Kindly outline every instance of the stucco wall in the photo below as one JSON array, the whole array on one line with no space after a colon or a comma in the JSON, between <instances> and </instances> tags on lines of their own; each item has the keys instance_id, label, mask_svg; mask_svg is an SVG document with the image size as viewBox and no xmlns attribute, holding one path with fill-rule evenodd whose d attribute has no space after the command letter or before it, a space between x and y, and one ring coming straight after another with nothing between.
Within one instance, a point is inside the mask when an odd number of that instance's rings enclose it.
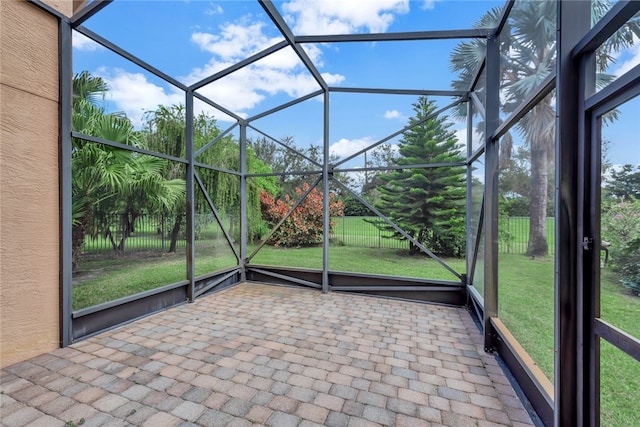
<instances>
[{"instance_id":1,"label":"stucco wall","mask_svg":"<svg viewBox=\"0 0 640 427\"><path fill-rule=\"evenodd\" d=\"M31 4L14 0L0 0L1 56L0 69L0 242L0 366L6 366L56 348L59 344L59 218L58 167L58 20ZM48 3L68 15L73 7L72 2L48 0Z\"/></svg>"}]
</instances>

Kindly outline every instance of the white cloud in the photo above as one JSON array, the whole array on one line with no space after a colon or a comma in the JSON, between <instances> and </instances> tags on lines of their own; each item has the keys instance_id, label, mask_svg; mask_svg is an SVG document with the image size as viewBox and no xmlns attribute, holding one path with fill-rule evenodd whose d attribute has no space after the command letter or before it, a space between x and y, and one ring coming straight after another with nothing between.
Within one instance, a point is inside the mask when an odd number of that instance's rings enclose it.
<instances>
[{"instance_id":1,"label":"white cloud","mask_svg":"<svg viewBox=\"0 0 640 427\"><path fill-rule=\"evenodd\" d=\"M409 0L379 0L357 1L331 0L293 0L282 5L288 22L293 22L292 28L295 34L341 34L364 31L373 32L385 32L393 21L396 14L409 13Z\"/></svg>"},{"instance_id":2,"label":"white cloud","mask_svg":"<svg viewBox=\"0 0 640 427\"><path fill-rule=\"evenodd\" d=\"M435 3L439 0L424 0L422 7L423 10L431 10L435 8Z\"/></svg>"},{"instance_id":3,"label":"white cloud","mask_svg":"<svg viewBox=\"0 0 640 427\"><path fill-rule=\"evenodd\" d=\"M395 119L404 120L405 118L399 111L395 110L387 110L386 112L385 110L384 117L387 119Z\"/></svg>"},{"instance_id":4,"label":"white cloud","mask_svg":"<svg viewBox=\"0 0 640 427\"><path fill-rule=\"evenodd\" d=\"M293 98L300 97L319 89L319 85L300 60L292 48L287 47L200 89L199 92L223 106L239 114L257 107L266 97L284 93ZM221 26L220 35L200 32L194 33L191 40L202 49L212 54L211 60L204 66L193 70L184 80L189 84L197 82L279 42L283 37L268 37L264 32L264 22L249 22L246 16L237 23L227 23ZM306 52L316 66L321 66L322 51L317 45L305 46ZM320 74L328 84L334 85L344 81L344 75L325 73Z\"/></svg>"},{"instance_id":5,"label":"white cloud","mask_svg":"<svg viewBox=\"0 0 640 427\"><path fill-rule=\"evenodd\" d=\"M617 65L611 72L618 77L629 71L636 66L640 64L640 41L636 37L633 46L626 52L630 57Z\"/></svg>"},{"instance_id":6,"label":"white cloud","mask_svg":"<svg viewBox=\"0 0 640 427\"><path fill-rule=\"evenodd\" d=\"M287 47L202 88L198 92L241 117L248 117L248 111L258 107L267 97L283 94L296 98L306 95L320 88L292 48ZM191 37L191 41L202 50L211 54L211 59L204 65L194 68L185 76L178 77L179 80L192 84L230 67L238 62L279 42L283 37L269 37L265 32L264 22L253 21L251 17L245 17L236 22L222 24L219 33L194 32ZM102 68L98 74L106 80L110 87L109 96L116 107L125 112L137 126L141 124L144 111L155 110L159 104L166 105L184 103L184 94L177 89L165 89L147 80L145 75L138 73L130 73L123 70ZM322 66L322 50L318 45L304 46L307 53L317 66ZM337 85L345 79L343 75L322 72L321 76L330 85ZM203 110L213 114L220 121L234 121L230 117L212 108L203 106Z\"/></svg>"},{"instance_id":7,"label":"white cloud","mask_svg":"<svg viewBox=\"0 0 640 427\"><path fill-rule=\"evenodd\" d=\"M95 51L99 49L103 49L101 45L91 39L80 33L76 31L73 31L72 38L72 44L73 48L82 51L91 52Z\"/></svg>"},{"instance_id":8,"label":"white cloud","mask_svg":"<svg viewBox=\"0 0 640 427\"><path fill-rule=\"evenodd\" d=\"M337 156L341 158L347 157L361 150L370 146L375 142L370 136L365 136L367 137L356 139L352 139L342 138L336 142L330 145L329 149L331 155Z\"/></svg>"},{"instance_id":9,"label":"white cloud","mask_svg":"<svg viewBox=\"0 0 640 427\"><path fill-rule=\"evenodd\" d=\"M213 3L215 2L209 2L210 6L205 12L206 15L210 16L214 15L221 14L225 11L223 9L220 5Z\"/></svg>"},{"instance_id":10,"label":"white cloud","mask_svg":"<svg viewBox=\"0 0 640 427\"><path fill-rule=\"evenodd\" d=\"M163 105L168 106L174 104L184 103L184 95L177 90L172 92L168 92L162 87L147 81L146 76L140 73L129 73L121 69L114 69L100 68L95 74L103 78L110 88L106 95L107 100L113 102L117 108L125 112L128 118L133 122L134 126L138 127L142 124L144 112L157 109L159 105Z\"/></svg>"},{"instance_id":11,"label":"white cloud","mask_svg":"<svg viewBox=\"0 0 640 427\"><path fill-rule=\"evenodd\" d=\"M223 60L239 58L243 59L268 47L283 39L281 37L269 38L263 32L264 22L255 22L251 23L247 22L247 18L243 18L242 20L236 23L226 23L221 26L219 35L200 32L193 33L191 40L202 49L211 53Z\"/></svg>"}]
</instances>

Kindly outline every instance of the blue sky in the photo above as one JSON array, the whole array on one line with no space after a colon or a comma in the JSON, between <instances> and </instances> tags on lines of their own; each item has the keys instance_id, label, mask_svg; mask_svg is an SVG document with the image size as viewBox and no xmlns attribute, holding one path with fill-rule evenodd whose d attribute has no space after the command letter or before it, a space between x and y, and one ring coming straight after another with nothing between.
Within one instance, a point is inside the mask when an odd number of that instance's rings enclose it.
<instances>
[{"instance_id":1,"label":"blue sky","mask_svg":"<svg viewBox=\"0 0 640 427\"><path fill-rule=\"evenodd\" d=\"M182 82L192 84L284 39L256 1L138 1L116 0L83 25ZM295 34L367 33L470 28L487 9L503 5L504 1L368 0L287 0L274 3ZM424 41L304 45L306 51L330 86L357 87L448 89L454 76L449 67L449 54L458 40ZM291 49L287 48L260 61L252 66L202 88L201 92L224 107L244 117L249 117L314 91L319 87ZM126 112L136 125L141 125L144 111L154 110L159 104L167 105L184 103L184 93L80 35L74 34L74 72L85 70L104 78L110 86L109 108ZM413 113L414 96L396 95L332 94L330 101L331 125L329 139L332 153L343 157L402 128ZM321 143L323 107L319 97L255 122L261 130L277 138L291 136L302 146ZM625 161L640 163L638 144L631 139L640 134L639 121L630 119L639 106L636 100L617 124L605 132L617 141L610 154L614 163ZM623 55L611 72L621 71L640 61L640 48L634 48ZM224 130L232 123L227 116L198 102L195 108L202 108L215 115ZM443 106L451 102L451 97L435 100ZM463 129L463 123L455 123L454 129Z\"/></svg>"}]
</instances>

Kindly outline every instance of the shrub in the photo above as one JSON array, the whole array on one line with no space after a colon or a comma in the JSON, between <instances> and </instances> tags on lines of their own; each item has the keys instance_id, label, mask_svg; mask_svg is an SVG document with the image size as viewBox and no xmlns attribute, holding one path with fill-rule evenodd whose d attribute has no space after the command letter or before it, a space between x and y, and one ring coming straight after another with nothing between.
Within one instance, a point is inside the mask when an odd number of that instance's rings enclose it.
<instances>
[{"instance_id":1,"label":"shrub","mask_svg":"<svg viewBox=\"0 0 640 427\"><path fill-rule=\"evenodd\" d=\"M603 209L602 220L602 239L611 243L610 251L612 265L619 274L624 286L629 288L636 294L640 295L640 200L635 200L610 203Z\"/></svg>"},{"instance_id":2,"label":"shrub","mask_svg":"<svg viewBox=\"0 0 640 427\"><path fill-rule=\"evenodd\" d=\"M318 245L323 239L323 193L314 187L303 201L273 234L267 243L275 246L288 247L298 247ZM272 227L279 223L297 202L286 195L281 199L276 199L266 191L262 191L260 195L261 208L263 217ZM331 217L343 215L343 206L342 201L336 200L335 195L331 193L329 207ZM309 186L306 182L302 188L295 188L296 194L300 197L309 190ZM330 220L330 228L334 227L334 222Z\"/></svg>"},{"instance_id":3,"label":"shrub","mask_svg":"<svg viewBox=\"0 0 640 427\"><path fill-rule=\"evenodd\" d=\"M620 255L618 263L619 269L622 276L622 280L623 285L631 290L636 295L640 296L640 236L628 243L621 255Z\"/></svg>"}]
</instances>

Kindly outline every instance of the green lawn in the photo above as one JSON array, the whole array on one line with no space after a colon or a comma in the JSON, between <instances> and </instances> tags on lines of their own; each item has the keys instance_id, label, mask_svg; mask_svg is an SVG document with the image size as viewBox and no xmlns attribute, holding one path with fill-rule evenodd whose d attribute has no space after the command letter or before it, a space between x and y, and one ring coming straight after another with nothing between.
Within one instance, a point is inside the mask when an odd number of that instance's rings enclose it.
<instances>
[{"instance_id":1,"label":"green lawn","mask_svg":"<svg viewBox=\"0 0 640 427\"><path fill-rule=\"evenodd\" d=\"M108 259L90 260L85 260L80 263L80 272L74 275L74 283L72 295L72 306L74 310L88 307L120 298L186 279L186 259L184 249L175 254L163 254L159 256L141 257L120 257ZM196 245L195 275L198 276L237 265L237 261L231 249L218 240L217 244Z\"/></svg>"},{"instance_id":2,"label":"green lawn","mask_svg":"<svg viewBox=\"0 0 640 427\"><path fill-rule=\"evenodd\" d=\"M531 259L521 255L501 254L499 260L499 316L511 332L551 381L553 381L554 353L554 286L553 281L554 263L552 257ZM640 390L640 363L602 340L601 357L602 426L623 426L640 425L640 412L638 412L638 390ZM627 292L616 280L612 271L606 270L603 275L601 297L601 318L636 337L640 337L640 298L631 296Z\"/></svg>"},{"instance_id":3,"label":"green lawn","mask_svg":"<svg viewBox=\"0 0 640 427\"><path fill-rule=\"evenodd\" d=\"M434 260L426 256L407 256L404 251L392 249L384 249L331 245L329 252L329 270L355 272L425 278L451 280L458 280L455 276ZM322 269L322 246L308 248L290 249L263 247L251 261L252 263L279 266L297 267ZM465 261L461 259L444 259L457 273L465 273Z\"/></svg>"},{"instance_id":4,"label":"green lawn","mask_svg":"<svg viewBox=\"0 0 640 427\"><path fill-rule=\"evenodd\" d=\"M517 254L499 254L499 315L505 324L546 375L553 381L554 336L554 287L553 283L554 265L552 256L533 259ZM183 253L172 256L141 258L125 257L111 260L85 261L81 264L84 274L74 278L73 307L79 309L182 280L186 277L186 261ZM602 425L640 425L637 392L640 388L640 364L605 342L601 349ZM433 260L422 256L407 256L395 249L364 248L336 245L330 245L330 270L371 273L414 277L455 280L454 276ZM630 296L616 281L612 271L605 269L602 286L602 319L640 338L640 298ZM255 264L321 269L322 264L322 247L283 249L266 246L250 261ZM198 275L236 265L233 253L222 244L212 245L201 242L196 251L196 274ZM465 271L465 260L449 259L447 263L461 274Z\"/></svg>"}]
</instances>

